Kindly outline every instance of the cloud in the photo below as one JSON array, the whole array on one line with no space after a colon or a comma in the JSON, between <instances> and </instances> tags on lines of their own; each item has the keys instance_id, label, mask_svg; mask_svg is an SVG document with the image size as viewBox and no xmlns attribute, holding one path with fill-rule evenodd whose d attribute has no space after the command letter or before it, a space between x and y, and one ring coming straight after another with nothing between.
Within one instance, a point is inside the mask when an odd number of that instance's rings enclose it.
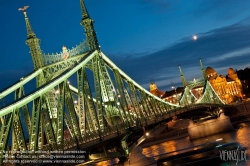
<instances>
[{"instance_id":1,"label":"cloud","mask_svg":"<svg viewBox=\"0 0 250 166\"><path fill-rule=\"evenodd\" d=\"M226 60L232 58L238 57L239 59L241 56L245 56L250 55L250 45L249 47L240 49L241 50L236 50L232 52L223 54L224 55L221 55L215 59L215 58L208 59L208 62L211 63L219 61Z\"/></svg>"}]
</instances>

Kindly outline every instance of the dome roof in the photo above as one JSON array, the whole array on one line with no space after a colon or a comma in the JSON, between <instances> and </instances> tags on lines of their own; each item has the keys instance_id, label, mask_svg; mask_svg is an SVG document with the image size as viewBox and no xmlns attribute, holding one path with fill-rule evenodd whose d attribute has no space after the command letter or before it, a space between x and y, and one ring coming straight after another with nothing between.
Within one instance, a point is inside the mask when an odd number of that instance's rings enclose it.
<instances>
[{"instance_id":1,"label":"dome roof","mask_svg":"<svg viewBox=\"0 0 250 166\"><path fill-rule=\"evenodd\" d=\"M217 74L215 70L211 67L207 67L205 71L206 75L206 76L215 75Z\"/></svg>"},{"instance_id":2,"label":"dome roof","mask_svg":"<svg viewBox=\"0 0 250 166\"><path fill-rule=\"evenodd\" d=\"M228 71L228 75L236 74L235 73L235 71L231 68L229 68Z\"/></svg>"}]
</instances>

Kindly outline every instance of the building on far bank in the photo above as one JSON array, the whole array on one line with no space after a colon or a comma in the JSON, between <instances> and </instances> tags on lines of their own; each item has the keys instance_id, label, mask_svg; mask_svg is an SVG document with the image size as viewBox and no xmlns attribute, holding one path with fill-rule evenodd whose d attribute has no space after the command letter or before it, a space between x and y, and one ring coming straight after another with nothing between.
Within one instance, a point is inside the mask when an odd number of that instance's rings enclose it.
<instances>
[{"instance_id":1,"label":"building on far bank","mask_svg":"<svg viewBox=\"0 0 250 166\"><path fill-rule=\"evenodd\" d=\"M250 98L250 68L247 68L243 70L235 71L234 69L230 68L228 70L228 74L225 76L218 74L217 73L212 67L207 67L205 71L202 65L201 66L202 72L204 76L204 80L208 80L211 85L216 93L220 98L221 100L227 104L231 104L237 102L244 100L242 99ZM179 104L179 100L184 90L185 85L186 82L183 74L181 70L180 68L181 77L183 84L184 87L180 87L176 88L173 85L172 90L164 92L158 89L155 83L151 83L150 86L150 92L155 95L161 98L167 102L175 104ZM193 96L197 99L198 99L202 96L203 90L203 86L199 86L192 88L190 91Z\"/></svg>"},{"instance_id":2,"label":"building on far bank","mask_svg":"<svg viewBox=\"0 0 250 166\"><path fill-rule=\"evenodd\" d=\"M179 103L179 100L183 92L184 88L185 87L177 87L177 88L170 91L166 91L165 93L161 98L165 101L170 103L177 104Z\"/></svg>"},{"instance_id":3,"label":"building on far bank","mask_svg":"<svg viewBox=\"0 0 250 166\"><path fill-rule=\"evenodd\" d=\"M220 75L211 67L207 67L205 71L206 75L206 78L210 83L217 94L220 98L222 100L227 104L233 103L242 100L244 96L243 94L243 90L241 82L236 72L231 68L228 69L228 75L226 76Z\"/></svg>"},{"instance_id":4,"label":"building on far bank","mask_svg":"<svg viewBox=\"0 0 250 166\"><path fill-rule=\"evenodd\" d=\"M165 93L157 88L156 83L152 82L150 85L150 92L154 95L159 97L162 98L162 97Z\"/></svg>"}]
</instances>

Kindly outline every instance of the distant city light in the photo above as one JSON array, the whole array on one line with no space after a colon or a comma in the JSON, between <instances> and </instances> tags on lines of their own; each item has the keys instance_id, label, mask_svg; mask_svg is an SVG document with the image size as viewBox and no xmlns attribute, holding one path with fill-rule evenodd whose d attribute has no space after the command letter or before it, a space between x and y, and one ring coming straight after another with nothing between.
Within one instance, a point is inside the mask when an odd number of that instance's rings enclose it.
<instances>
[{"instance_id":1,"label":"distant city light","mask_svg":"<svg viewBox=\"0 0 250 166\"><path fill-rule=\"evenodd\" d=\"M193 40L197 40L198 37L195 35L193 36Z\"/></svg>"},{"instance_id":2,"label":"distant city light","mask_svg":"<svg viewBox=\"0 0 250 166\"><path fill-rule=\"evenodd\" d=\"M216 141L220 141L224 139L220 138L218 139L216 139Z\"/></svg>"}]
</instances>

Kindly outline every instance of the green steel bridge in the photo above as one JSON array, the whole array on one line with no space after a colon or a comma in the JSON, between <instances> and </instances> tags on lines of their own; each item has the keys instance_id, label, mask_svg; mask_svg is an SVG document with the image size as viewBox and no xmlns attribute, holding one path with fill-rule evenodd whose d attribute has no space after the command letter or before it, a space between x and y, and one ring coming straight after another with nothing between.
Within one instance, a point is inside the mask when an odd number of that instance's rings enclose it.
<instances>
[{"instance_id":1,"label":"green steel bridge","mask_svg":"<svg viewBox=\"0 0 250 166\"><path fill-rule=\"evenodd\" d=\"M22 78L16 83L12 85L0 92L0 100L14 94L14 100L9 104L0 107L0 157L2 162L5 155L5 151L9 150L13 152L18 151L29 151L34 153L38 150L53 151L57 150L82 149L116 137L122 134L125 139L129 128L152 124L162 120L195 108L216 107L224 105L217 95L208 81L203 80L193 84L187 84L178 104L169 103L153 95L137 83L112 62L100 49L94 28L93 21L89 16L83 0L80 1L82 16L81 24L84 28L86 40L74 48L70 49L63 47L62 53L50 54L43 54L40 48L40 39L36 37L28 18L26 11L28 6L18 9L24 12L27 34L26 44L29 46L34 65L34 71ZM199 85L204 86L201 98L196 100L190 93L191 88ZM36 90L25 94L25 88L31 84L32 80L36 80ZM77 86L68 83L69 79L75 81ZM70 132L66 138L65 131ZM127 145L122 145L125 151ZM185 105L186 101L189 103L188 107ZM91 78L94 83L91 86Z\"/></svg>"}]
</instances>

